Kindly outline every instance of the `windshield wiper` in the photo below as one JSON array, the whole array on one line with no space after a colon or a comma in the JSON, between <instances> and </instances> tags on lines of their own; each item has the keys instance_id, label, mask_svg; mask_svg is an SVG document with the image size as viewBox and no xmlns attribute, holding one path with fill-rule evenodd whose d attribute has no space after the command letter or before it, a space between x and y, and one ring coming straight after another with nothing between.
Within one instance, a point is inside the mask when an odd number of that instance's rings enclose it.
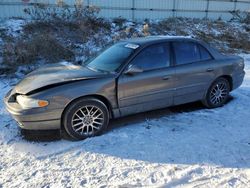
<instances>
[{"instance_id":1,"label":"windshield wiper","mask_svg":"<svg viewBox=\"0 0 250 188\"><path fill-rule=\"evenodd\" d=\"M88 66L89 65L85 65L86 68L93 71L97 72L101 72L99 71L98 70Z\"/></svg>"},{"instance_id":2,"label":"windshield wiper","mask_svg":"<svg viewBox=\"0 0 250 188\"><path fill-rule=\"evenodd\" d=\"M104 70L99 69L88 66L85 67L91 70L96 72L100 72L108 74L112 73L111 72Z\"/></svg>"}]
</instances>

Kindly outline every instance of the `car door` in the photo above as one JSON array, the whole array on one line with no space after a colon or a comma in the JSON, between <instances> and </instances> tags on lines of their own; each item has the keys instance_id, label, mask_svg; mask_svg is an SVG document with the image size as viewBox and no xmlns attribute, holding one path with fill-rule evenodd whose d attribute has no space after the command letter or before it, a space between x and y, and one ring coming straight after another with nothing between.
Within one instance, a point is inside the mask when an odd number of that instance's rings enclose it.
<instances>
[{"instance_id":1,"label":"car door","mask_svg":"<svg viewBox=\"0 0 250 188\"><path fill-rule=\"evenodd\" d=\"M211 82L215 76L214 70L212 65L214 60L210 53L200 44L195 42L189 41L178 41L172 43L173 49L175 56L175 68L176 66L175 84L176 90L174 96L174 105L176 105L195 101L203 99L205 93Z\"/></svg>"},{"instance_id":2,"label":"car door","mask_svg":"<svg viewBox=\"0 0 250 188\"><path fill-rule=\"evenodd\" d=\"M169 106L173 104L174 83L173 79L175 72L173 67L171 66L170 49L169 43L164 43L162 44L158 44L152 45L143 49L129 64L127 68L120 76L118 80L118 100L120 111L122 116L130 114L135 113L151 110L164 107ZM133 66L142 71L134 74L130 74L126 73L126 70Z\"/></svg>"}]
</instances>

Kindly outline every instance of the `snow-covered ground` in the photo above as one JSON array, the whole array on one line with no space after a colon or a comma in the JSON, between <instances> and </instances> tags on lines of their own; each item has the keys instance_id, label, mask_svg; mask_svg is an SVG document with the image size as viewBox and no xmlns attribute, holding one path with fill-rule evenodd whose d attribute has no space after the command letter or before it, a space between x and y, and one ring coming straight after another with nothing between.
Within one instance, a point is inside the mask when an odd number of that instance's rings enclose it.
<instances>
[{"instance_id":1,"label":"snow-covered ground","mask_svg":"<svg viewBox=\"0 0 250 188\"><path fill-rule=\"evenodd\" d=\"M243 85L231 94L232 98L228 104L221 108L210 110L203 108L198 104L190 104L178 107L146 113L113 121L110 130L104 135L78 142L73 142L65 140L61 140L46 142L34 142L23 139L16 124L6 112L1 100L0 108L0 187L77 187L81 186L88 187L184 187L250 187L250 55L241 55L245 57L246 67L246 75ZM0 99L10 89L10 85L16 81L1 79L0 84Z\"/></svg>"}]
</instances>

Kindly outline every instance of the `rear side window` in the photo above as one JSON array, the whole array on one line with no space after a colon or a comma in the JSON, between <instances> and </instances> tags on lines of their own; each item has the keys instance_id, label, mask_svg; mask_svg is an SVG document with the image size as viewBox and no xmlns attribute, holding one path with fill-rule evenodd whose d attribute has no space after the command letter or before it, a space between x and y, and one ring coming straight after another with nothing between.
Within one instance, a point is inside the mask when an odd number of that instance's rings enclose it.
<instances>
[{"instance_id":1,"label":"rear side window","mask_svg":"<svg viewBox=\"0 0 250 188\"><path fill-rule=\"evenodd\" d=\"M136 56L134 60L132 61L131 65L135 65L144 70L144 71L157 69L166 67L170 66L170 57L169 44L158 44L156 45L150 46L146 48Z\"/></svg>"},{"instance_id":2,"label":"rear side window","mask_svg":"<svg viewBox=\"0 0 250 188\"><path fill-rule=\"evenodd\" d=\"M208 51L202 46L193 42L174 42L173 44L176 60L176 64L179 65L191 63L202 61L204 61L212 59L212 57Z\"/></svg>"},{"instance_id":3,"label":"rear side window","mask_svg":"<svg viewBox=\"0 0 250 188\"><path fill-rule=\"evenodd\" d=\"M212 56L210 54L203 46L199 45L201 58L201 61L204 61L212 59Z\"/></svg>"},{"instance_id":4,"label":"rear side window","mask_svg":"<svg viewBox=\"0 0 250 188\"><path fill-rule=\"evenodd\" d=\"M175 54L176 60L176 64L179 65L186 64L194 62L200 61L200 52L198 47L195 43L191 42L175 42L173 43Z\"/></svg>"}]
</instances>

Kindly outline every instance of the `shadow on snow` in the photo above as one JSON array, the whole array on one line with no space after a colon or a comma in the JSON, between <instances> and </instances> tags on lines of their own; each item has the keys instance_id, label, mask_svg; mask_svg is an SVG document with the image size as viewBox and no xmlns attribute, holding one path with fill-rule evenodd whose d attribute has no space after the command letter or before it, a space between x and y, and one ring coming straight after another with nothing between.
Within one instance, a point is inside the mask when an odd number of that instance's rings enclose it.
<instances>
[{"instance_id":1,"label":"shadow on snow","mask_svg":"<svg viewBox=\"0 0 250 188\"><path fill-rule=\"evenodd\" d=\"M107 155L127 159L146 161L152 163L183 164L207 164L235 168L239 167L246 168L250 168L250 140L246 140L244 135L240 138L241 134L231 135L240 130L235 124L235 130L227 129L227 125L222 123L218 120L213 120L214 110L204 109L201 103L197 102L139 114L113 120L111 121L107 133L101 136L92 138L77 142L73 142L65 140L65 135L61 136L59 131L33 132L27 132L23 135L26 140L38 142L34 147L43 147L43 152L49 146L54 148L54 151L44 155L44 156L60 154L76 149L81 152L87 152ZM65 144L65 141L67 147L63 149L59 150L56 145ZM234 102L233 97L231 97L229 103ZM34 142L26 142L26 144L34 144ZM200 115L203 118L199 119ZM193 117L194 113L197 114Z\"/></svg>"}]
</instances>

